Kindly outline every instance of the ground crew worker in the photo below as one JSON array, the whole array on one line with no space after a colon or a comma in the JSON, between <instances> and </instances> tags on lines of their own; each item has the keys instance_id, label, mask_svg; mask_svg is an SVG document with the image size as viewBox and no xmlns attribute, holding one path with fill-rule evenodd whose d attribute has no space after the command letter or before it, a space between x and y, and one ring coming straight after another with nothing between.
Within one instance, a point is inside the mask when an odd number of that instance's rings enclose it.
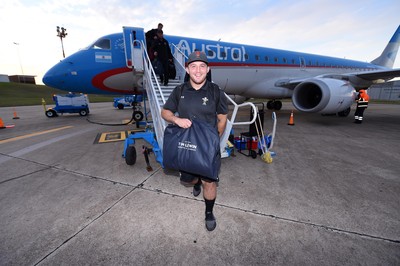
<instances>
[{"instance_id":1,"label":"ground crew worker","mask_svg":"<svg viewBox=\"0 0 400 266\"><path fill-rule=\"evenodd\" d=\"M189 55L186 70L189 76L189 81L184 83L182 89L178 85L174 90L163 107L161 114L164 119L169 123L173 123L183 128L187 128L191 126L191 122L190 117L196 117L208 123L217 129L221 137L226 127L228 110L227 101L224 92L215 84L207 80L207 74L210 70L207 57L205 53L200 51L196 51ZM201 176L188 172L180 171L180 178L182 183L194 185L193 190L193 194L196 198L201 192L201 187L203 187L203 195L205 202L205 226L208 231L214 230L216 226L216 219L213 213L213 209L217 193L217 182L206 177ZM215 98L208 95L219 95ZM218 94L210 93L217 90ZM174 115L179 112L179 116Z\"/></svg>"},{"instance_id":2,"label":"ground crew worker","mask_svg":"<svg viewBox=\"0 0 400 266\"><path fill-rule=\"evenodd\" d=\"M363 119L363 114L365 110L368 106L369 97L365 90L361 89L363 90L360 90L356 100L357 103L357 107L355 113L355 119L354 123L361 124Z\"/></svg>"}]
</instances>

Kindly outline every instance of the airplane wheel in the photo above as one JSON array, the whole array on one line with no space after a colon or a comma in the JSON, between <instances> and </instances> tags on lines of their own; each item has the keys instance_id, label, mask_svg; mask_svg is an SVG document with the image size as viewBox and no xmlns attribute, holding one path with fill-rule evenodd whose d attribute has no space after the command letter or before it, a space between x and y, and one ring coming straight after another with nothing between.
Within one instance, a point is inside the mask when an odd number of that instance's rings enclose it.
<instances>
[{"instance_id":1,"label":"airplane wheel","mask_svg":"<svg viewBox=\"0 0 400 266\"><path fill-rule=\"evenodd\" d=\"M136 156L137 158L135 146L128 146L126 152L125 156L125 160L127 165L134 165L136 162Z\"/></svg>"},{"instance_id":2,"label":"airplane wheel","mask_svg":"<svg viewBox=\"0 0 400 266\"><path fill-rule=\"evenodd\" d=\"M120 103L117 105L117 108L121 110L124 109L124 105Z\"/></svg>"},{"instance_id":3,"label":"airplane wheel","mask_svg":"<svg viewBox=\"0 0 400 266\"><path fill-rule=\"evenodd\" d=\"M270 110L281 110L282 106L282 102L280 101L268 101L267 104L267 109Z\"/></svg>"},{"instance_id":4,"label":"airplane wheel","mask_svg":"<svg viewBox=\"0 0 400 266\"><path fill-rule=\"evenodd\" d=\"M142 112L140 111L135 111L133 114L133 119L137 122L141 121L142 119L143 121L144 116Z\"/></svg>"},{"instance_id":5,"label":"airplane wheel","mask_svg":"<svg viewBox=\"0 0 400 266\"><path fill-rule=\"evenodd\" d=\"M47 117L52 118L52 117L56 117L57 115L57 113L53 110L47 110L49 111L45 111L47 112L45 113Z\"/></svg>"},{"instance_id":6,"label":"airplane wheel","mask_svg":"<svg viewBox=\"0 0 400 266\"><path fill-rule=\"evenodd\" d=\"M349 108L346 109L346 110L339 112L338 111L338 116L341 117L346 117L350 114L351 110L350 106Z\"/></svg>"},{"instance_id":7,"label":"airplane wheel","mask_svg":"<svg viewBox=\"0 0 400 266\"><path fill-rule=\"evenodd\" d=\"M87 109L83 109L79 111L80 116L87 116L88 112L88 110Z\"/></svg>"},{"instance_id":8,"label":"airplane wheel","mask_svg":"<svg viewBox=\"0 0 400 266\"><path fill-rule=\"evenodd\" d=\"M274 105L274 109L278 111L281 110L282 106L282 102L280 101L276 101L272 104Z\"/></svg>"},{"instance_id":9,"label":"airplane wheel","mask_svg":"<svg viewBox=\"0 0 400 266\"><path fill-rule=\"evenodd\" d=\"M274 109L274 102L272 101L268 101L267 104L267 109L270 110Z\"/></svg>"}]
</instances>

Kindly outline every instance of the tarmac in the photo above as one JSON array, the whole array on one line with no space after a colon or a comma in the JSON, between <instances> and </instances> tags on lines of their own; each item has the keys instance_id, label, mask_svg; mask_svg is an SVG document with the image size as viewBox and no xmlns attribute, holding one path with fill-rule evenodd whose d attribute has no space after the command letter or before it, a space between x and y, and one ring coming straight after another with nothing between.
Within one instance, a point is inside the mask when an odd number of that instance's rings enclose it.
<instances>
[{"instance_id":1,"label":"tarmac","mask_svg":"<svg viewBox=\"0 0 400 266\"><path fill-rule=\"evenodd\" d=\"M202 196L193 197L192 188L181 185L175 172L165 172L156 161L154 154L149 155L152 171L147 171L145 159L140 151L145 142L139 139L135 145L138 152L136 165L127 165L123 156L124 140L97 143L98 134L136 129L136 125L110 126L89 123L87 119L102 123L117 124L131 117L131 109L115 110L110 103L91 103L89 117L82 117L77 114L67 114L54 118L46 118L42 106L0 108L0 116L6 125L15 125L11 128L0 129L0 265L400 265L400 105L370 103L361 126L353 123L354 108L347 118L294 112L294 126L287 125L293 105L284 101L282 110L276 112L277 118L276 136L271 151L276 152L270 165L258 157L254 159L236 150L233 156L223 159L217 198L214 212L217 219L217 228L211 232L206 231L204 220L204 202ZM268 134L272 129L271 111L264 110L264 131ZM248 130L248 126L234 127L235 137ZM249 109L240 111L238 119L249 120Z\"/></svg>"}]
</instances>

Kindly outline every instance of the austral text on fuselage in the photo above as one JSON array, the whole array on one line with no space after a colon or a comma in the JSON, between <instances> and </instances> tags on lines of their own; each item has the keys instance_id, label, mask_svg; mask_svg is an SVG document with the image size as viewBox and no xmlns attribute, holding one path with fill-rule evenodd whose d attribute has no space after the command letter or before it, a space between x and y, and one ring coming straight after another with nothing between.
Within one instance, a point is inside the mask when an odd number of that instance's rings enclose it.
<instances>
[{"instance_id":1,"label":"austral text on fuselage","mask_svg":"<svg viewBox=\"0 0 400 266\"><path fill-rule=\"evenodd\" d=\"M214 59L230 61L229 60L235 61L242 62L246 61L246 57L247 55L244 46L236 47L224 46L218 43L214 44L203 44L205 43L199 44L192 41L191 46L188 41L184 39L181 39L178 44L179 49L187 55L191 54L195 50L205 51L207 55L208 59Z\"/></svg>"}]
</instances>

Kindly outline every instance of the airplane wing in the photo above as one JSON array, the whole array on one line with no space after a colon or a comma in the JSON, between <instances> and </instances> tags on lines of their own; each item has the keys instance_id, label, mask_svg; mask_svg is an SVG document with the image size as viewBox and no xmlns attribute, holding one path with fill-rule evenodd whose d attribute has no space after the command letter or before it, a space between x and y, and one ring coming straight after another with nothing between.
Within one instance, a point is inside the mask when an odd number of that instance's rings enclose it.
<instances>
[{"instance_id":1,"label":"airplane wing","mask_svg":"<svg viewBox=\"0 0 400 266\"><path fill-rule=\"evenodd\" d=\"M358 72L338 74L324 74L313 77L309 77L289 79L281 79L275 82L275 86L285 88L293 91L292 96L292 102L295 108L301 111L306 112L337 113L341 116L346 116L350 111L350 107L354 101L355 94L355 90L366 89L374 84L386 82L396 77L400 77L400 69L387 69L385 70L379 70Z\"/></svg>"},{"instance_id":2,"label":"airplane wing","mask_svg":"<svg viewBox=\"0 0 400 266\"><path fill-rule=\"evenodd\" d=\"M315 77L318 78L327 78L348 81L352 84L354 88L365 88L370 86L375 83L379 83L386 82L396 77L400 77L400 69L391 69L387 70L382 70L359 72L354 73L336 74L326 74ZM275 86L280 87L284 87L289 89L293 89L299 84L310 79L309 78L283 79L280 80L275 83Z\"/></svg>"},{"instance_id":3,"label":"airplane wing","mask_svg":"<svg viewBox=\"0 0 400 266\"><path fill-rule=\"evenodd\" d=\"M362 79L372 81L382 79L387 81L394 78L399 77L400 77L400 69L390 69L392 70L387 70L371 71L364 73L355 74L357 77Z\"/></svg>"}]
</instances>

